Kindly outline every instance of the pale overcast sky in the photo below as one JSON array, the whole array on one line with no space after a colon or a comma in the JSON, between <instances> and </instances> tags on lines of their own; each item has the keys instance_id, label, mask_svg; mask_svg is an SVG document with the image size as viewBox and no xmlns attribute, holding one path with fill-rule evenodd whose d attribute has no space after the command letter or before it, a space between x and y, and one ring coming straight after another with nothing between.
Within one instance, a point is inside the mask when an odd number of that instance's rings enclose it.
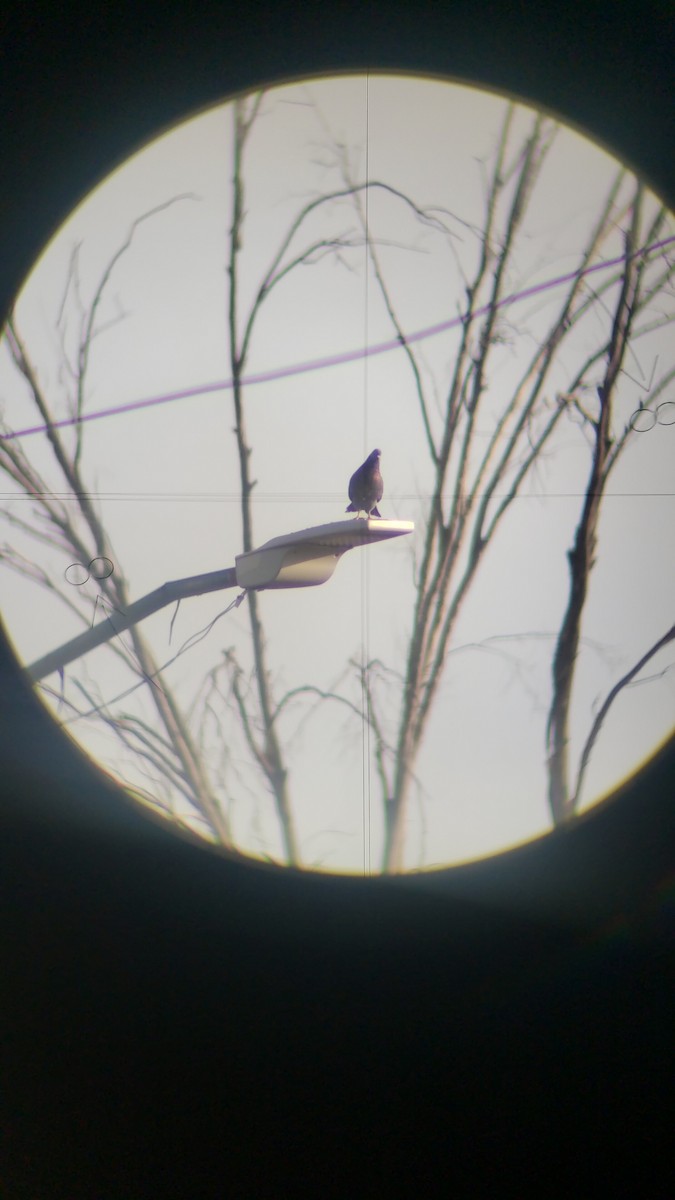
<instances>
[{"instance_id":1,"label":"pale overcast sky","mask_svg":"<svg viewBox=\"0 0 675 1200\"><path fill-rule=\"evenodd\" d=\"M551 658L568 592L567 552L577 525L590 454L581 426L564 417L546 457L529 476L485 560L461 613L419 762L407 837L406 866L440 866L497 851L550 829L546 792L545 723L551 695ZM375 445L382 448L383 516L417 522L415 535L346 554L327 585L265 594L261 600L275 693L308 684L360 702L351 658L403 672L431 473L411 374L401 349L387 353L250 385L244 393L252 457L254 542L343 517L349 475ZM16 322L56 415L67 415L65 378L57 327L69 262L77 242L80 295L90 298L103 269L140 213L177 199L139 228L110 280L92 347L85 413L229 379L226 269L232 208L232 114L226 103L170 131L125 163L87 197L45 250L18 300ZM293 214L313 197L339 186L335 146L346 146L353 178L386 181L426 208L448 209L449 238L421 226L390 194L370 193L369 220L406 335L454 319L466 301L457 261L469 272L475 263L489 167L506 104L502 98L455 85L375 75L311 81L268 93L251 135L246 158L241 303L250 304ZM242 537L231 391L216 390L86 423L81 467L134 600L168 580L233 565ZM575 765L595 714L610 688L673 622L675 588L673 463L675 451L672 384L653 429L635 436L613 475L603 506L571 714L572 761ZM304 864L334 871L378 870L382 828L381 803L365 725L346 706L332 700L309 716L309 701L298 702L279 726L289 763L290 792ZM247 375L358 351L395 336L360 246L289 275L263 308L251 345ZM516 292L573 271L617 167L608 155L576 133L560 129L533 195L508 290ZM672 644L616 702L598 739L584 784L584 805L595 802L635 770L667 737L675 725L675 655ZM220 732L205 733L203 758L222 786L240 849L279 858L281 845L271 798L248 760L232 705L222 704ZM3 615L20 659L31 662L84 627L53 594L0 564ZM550 322L564 292L554 287L514 303L505 314L503 354L496 361L481 437L491 433L491 421ZM167 679L186 709L223 650L233 645L249 670L250 636L245 601L167 670ZM674 366L673 334L667 327L643 338L627 361L617 399L617 429L649 395L649 382ZM169 645L170 608L141 626L162 663L235 598L226 592L182 601ZM147 776L96 717L67 724L68 731L115 776L151 789ZM107 700L130 684L132 678L104 645L66 671L66 697L86 709L75 679L93 679ZM425 384L443 402L460 333L456 326L417 343ZM3 345L0 349L0 416L9 431L40 423ZM564 391L583 351L607 330L614 293L560 357L549 392ZM61 581L67 563L56 547L40 544L2 520L0 538ZM22 446L58 493L63 491L46 436L24 436ZM315 220L315 236L356 227L346 204ZM27 517L30 504L3 475L0 490L5 514ZM75 344L78 317L72 293L62 305L66 344ZM151 713L144 686L111 711ZM397 695L394 685L381 691L383 719L394 731ZM98 587L91 579L77 594L93 613ZM614 240L602 249L607 260L623 253L620 218ZM533 114L518 110L512 144L527 131ZM658 316L675 312L673 285L656 306ZM40 687L59 720L68 714ZM675 235L672 218L659 238ZM56 673L43 682L58 692Z\"/></svg>"}]
</instances>

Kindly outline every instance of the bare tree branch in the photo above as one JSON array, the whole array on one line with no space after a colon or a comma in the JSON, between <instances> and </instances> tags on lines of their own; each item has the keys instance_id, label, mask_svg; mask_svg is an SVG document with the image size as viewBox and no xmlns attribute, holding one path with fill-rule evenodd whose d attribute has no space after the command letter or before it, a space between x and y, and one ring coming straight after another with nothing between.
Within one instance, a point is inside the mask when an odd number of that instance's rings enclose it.
<instances>
[{"instance_id":1,"label":"bare tree branch","mask_svg":"<svg viewBox=\"0 0 675 1200\"><path fill-rule=\"evenodd\" d=\"M249 463L251 452L247 442L244 408L243 377L249 338L261 301L254 302L241 345L238 338L238 268L243 239L244 202L243 155L246 141L254 116L247 116L245 101L236 99L233 106L234 134L233 171L233 204L228 272L229 276L229 321L230 351L235 417L235 430L240 470L243 546L245 553L253 547L251 497L254 484L251 478ZM298 862L298 849L287 784L287 772L272 717L274 707L266 661L265 641L256 592L249 592L249 611L259 706L264 735L264 749L257 749L255 756L264 771L273 791L288 863L295 866ZM250 723L243 728L250 736Z\"/></svg>"},{"instance_id":2,"label":"bare tree branch","mask_svg":"<svg viewBox=\"0 0 675 1200\"><path fill-rule=\"evenodd\" d=\"M574 792L570 801L570 810L575 811L578 805L583 781L590 757L596 741L611 707L614 702L623 689L630 684L653 657L668 644L675 639L675 624L662 637L657 640L629 671L624 674L610 690L596 716L583 748L580 760Z\"/></svg>"},{"instance_id":3,"label":"bare tree branch","mask_svg":"<svg viewBox=\"0 0 675 1200\"><path fill-rule=\"evenodd\" d=\"M632 345L675 320L663 297L671 297L675 261L644 249L659 239L668 214L655 205L640 233L641 195L620 171L609 188L549 322L534 311L522 330L505 311L528 264L521 249L529 234L529 205L557 133L553 122L538 115L524 128L509 105L484 174L484 209L480 227L438 205L426 206L383 179L356 178L347 148L332 137L330 168L341 185L301 201L257 281L249 280L246 202L249 148L264 107L264 92L233 102L232 202L227 259L227 319L244 552L253 548L253 499L256 487L247 419L246 370L263 305L302 267L333 260L351 270L363 267L355 249L366 247L366 270L406 362L428 457L416 496L427 509L403 671L388 671L377 660L349 661L333 688L302 681L279 696L269 668L262 598L249 592L250 661L244 670L234 650L227 651L184 706L162 677L168 666L206 635L223 613L186 641L170 661L160 666L136 622L165 604L206 589L176 591L178 580L130 605L122 569L86 481L85 411L95 362L93 340L121 317L110 297L113 274L141 223L186 196L175 197L138 218L102 271L89 297L83 296L80 244L73 248L56 324L66 405L75 423L75 436L62 434L41 375L11 317L6 333L10 355L45 429L50 458L44 474L28 460L19 442L0 438L0 466L28 507L5 513L10 533L84 564L100 556L115 561L115 574L100 581L98 601L113 616L72 642L73 657L125 630L110 646L131 676L132 685L108 700L89 679L86 661L49 693L66 712L65 724L96 718L116 737L124 756L134 754L140 780L152 779L173 820L202 821L209 837L233 847L233 813L243 800L255 804L248 840L265 842L258 818L256 783L270 790L287 865L301 862L288 770L292 740L327 700L337 701L362 730L384 812L383 870L403 869L407 814L421 783L415 769L450 657L466 648L452 641L485 554L496 542L505 517L544 461L559 448L563 415L577 425L567 433L591 443L591 462L570 561L570 596L555 642L553 694L548 712L549 798L554 822L574 812L590 756L611 703L674 633L671 629L610 692L589 733L570 795L567 738L574 672L594 555L600 509L609 474L636 432L624 406L627 370L654 416L675 372L655 362L648 382ZM380 237L368 198L377 192L387 199L386 215L399 210L423 236L446 278L446 293L462 281L465 291L452 303L462 318L453 340L453 365L434 395L431 371L405 327L405 302L383 246L419 251L414 242ZM9 544L0 550L2 563L58 597L84 623L84 600L59 584L57 568L36 566ZM609 241L628 222L624 258L591 281ZM481 642L478 647L506 658L534 704L535 692L520 661ZM537 342L514 371L503 370L521 337ZM454 222L471 232L468 254L455 246ZM340 692L346 674L361 687L361 704ZM120 706L127 696L141 688L142 716ZM243 763L227 748L233 730ZM253 299L241 302L251 283ZM132 780L129 791L145 792Z\"/></svg>"},{"instance_id":4,"label":"bare tree branch","mask_svg":"<svg viewBox=\"0 0 675 1200\"><path fill-rule=\"evenodd\" d=\"M549 759L549 804L554 822L559 823L573 812L574 798L570 796L568 780L568 725L573 681L583 614L591 572L595 559L596 535L602 497L606 480L607 459L611 446L611 419L613 392L626 353L640 277L640 264L634 253L639 237L642 189L639 184L635 192L631 225L625 236L625 265L620 293L617 301L604 380L598 389L600 415L594 425L594 447L583 509L572 549L569 553L570 589L567 607L562 623L553 662L553 693L547 728Z\"/></svg>"}]
</instances>

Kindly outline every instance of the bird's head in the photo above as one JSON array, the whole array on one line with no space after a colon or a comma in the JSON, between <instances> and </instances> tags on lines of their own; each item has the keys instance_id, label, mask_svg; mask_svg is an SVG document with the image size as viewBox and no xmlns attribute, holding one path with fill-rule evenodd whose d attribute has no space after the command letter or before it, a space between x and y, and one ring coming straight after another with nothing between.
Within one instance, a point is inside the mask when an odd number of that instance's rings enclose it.
<instances>
[{"instance_id":1,"label":"bird's head","mask_svg":"<svg viewBox=\"0 0 675 1200\"><path fill-rule=\"evenodd\" d=\"M381 456L381 449L375 449L370 454L367 461L372 465L376 465L378 461Z\"/></svg>"}]
</instances>

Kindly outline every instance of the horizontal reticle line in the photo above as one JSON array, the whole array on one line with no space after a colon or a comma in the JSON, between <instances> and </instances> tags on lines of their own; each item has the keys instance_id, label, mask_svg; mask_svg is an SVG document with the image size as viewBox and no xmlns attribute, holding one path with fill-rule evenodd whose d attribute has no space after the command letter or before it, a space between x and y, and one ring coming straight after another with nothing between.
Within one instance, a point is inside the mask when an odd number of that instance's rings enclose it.
<instances>
[{"instance_id":1,"label":"horizontal reticle line","mask_svg":"<svg viewBox=\"0 0 675 1200\"><path fill-rule=\"evenodd\" d=\"M21 494L0 491L0 499L20 503L26 503L39 496L48 496L54 499L74 502L82 497L110 502L195 503L241 504L241 492L213 493L174 492L169 493L141 492L107 492L93 491L71 492L38 491ZM587 496L602 495L603 499L620 498L675 498L675 491L604 491L567 490L555 492L520 494L513 498L519 501L581 498ZM303 503L332 504L339 503L344 497L344 492L319 492L311 490L306 492L256 492L251 501L256 504L265 503ZM429 501L437 494L430 492L404 492L396 491L387 493L387 501ZM460 498L461 493L444 491L439 494L444 502ZM493 499L500 499L508 495L508 491L493 491ZM474 498L481 498L488 493L483 490L471 493Z\"/></svg>"},{"instance_id":2,"label":"horizontal reticle line","mask_svg":"<svg viewBox=\"0 0 675 1200\"><path fill-rule=\"evenodd\" d=\"M252 386L352 362L400 349L402 345L421 341L460 326L468 314L461 314L455 317L406 335L403 342L397 337L386 341L325 357L257 373L244 377L241 381L242 386ZM234 381L229 379L191 387L174 392L135 401L88 413L61 419L48 425L43 424L0 435L0 440L10 440L43 432L51 428L62 428L178 400L233 389ZM493 309L502 309L514 303L571 281L580 275L584 276L614 267L633 258L654 253L675 242L675 234L636 251L630 256L623 255L589 266L582 271L574 270L505 297L494 306L488 303L475 310L473 318L481 316Z\"/></svg>"}]
</instances>

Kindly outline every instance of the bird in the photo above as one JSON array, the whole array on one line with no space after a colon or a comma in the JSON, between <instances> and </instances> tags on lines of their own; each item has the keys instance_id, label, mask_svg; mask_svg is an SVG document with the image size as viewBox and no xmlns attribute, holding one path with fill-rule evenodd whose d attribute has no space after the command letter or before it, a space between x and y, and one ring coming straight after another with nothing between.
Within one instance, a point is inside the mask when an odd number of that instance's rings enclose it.
<instances>
[{"instance_id":1,"label":"bird","mask_svg":"<svg viewBox=\"0 0 675 1200\"><path fill-rule=\"evenodd\" d=\"M375 449L351 477L349 482L348 491L350 502L345 511L354 512L358 515L363 511L367 517L374 516L382 518L377 506L383 495L383 481L380 471L380 461L381 453L380 449Z\"/></svg>"}]
</instances>

